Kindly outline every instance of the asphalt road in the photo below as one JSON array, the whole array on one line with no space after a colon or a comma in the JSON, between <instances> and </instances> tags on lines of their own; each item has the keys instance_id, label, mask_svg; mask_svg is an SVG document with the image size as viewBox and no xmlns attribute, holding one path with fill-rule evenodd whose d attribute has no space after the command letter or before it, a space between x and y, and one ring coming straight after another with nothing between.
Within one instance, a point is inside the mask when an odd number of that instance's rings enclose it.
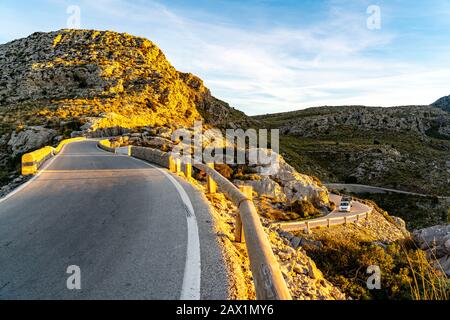
<instances>
[{"instance_id":1,"label":"asphalt road","mask_svg":"<svg viewBox=\"0 0 450 320\"><path fill-rule=\"evenodd\" d=\"M334 202L336 205L336 209L326 216L326 218L332 218L349 216L357 214L362 214L372 210L371 209L370 207L364 204L357 201L352 201L352 205L351 210L350 212L341 212L339 211L339 207L342 197L334 194L330 194L330 201ZM314 222L314 219L310 220Z\"/></svg>"},{"instance_id":2,"label":"asphalt road","mask_svg":"<svg viewBox=\"0 0 450 320\"><path fill-rule=\"evenodd\" d=\"M97 148L94 140L69 144L38 177L21 190L0 203L0 299L179 299L182 294L186 267L188 240L188 223L186 206L173 182L159 170L127 156L109 154ZM226 299L228 294L227 275L219 246L216 241L208 206L203 195L181 179L174 177L186 192L194 209L198 230L201 265L192 265L189 270L200 269L201 281L199 290L201 299ZM80 266L81 275L81 290L69 290L65 283L71 275L65 272L70 265Z\"/></svg>"}]
</instances>

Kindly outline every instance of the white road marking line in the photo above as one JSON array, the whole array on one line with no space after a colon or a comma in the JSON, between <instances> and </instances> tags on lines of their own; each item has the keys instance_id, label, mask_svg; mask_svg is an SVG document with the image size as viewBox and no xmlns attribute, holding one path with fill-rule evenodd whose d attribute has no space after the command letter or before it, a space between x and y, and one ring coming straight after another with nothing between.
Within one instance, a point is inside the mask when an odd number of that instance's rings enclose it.
<instances>
[{"instance_id":1,"label":"white road marking line","mask_svg":"<svg viewBox=\"0 0 450 320\"><path fill-rule=\"evenodd\" d=\"M179 194L188 213L186 216L187 222L188 237L187 242L187 253L182 288L180 296L180 300L200 300L201 276L201 269L200 246L198 227L197 221L193 207L189 197L184 189L173 176L164 170L140 159L129 157L135 160L139 161L163 173L175 187ZM62 154L66 146L66 144L60 152L46 163L43 168L39 170L37 174L28 181L17 188L4 197L0 199L0 203L5 201L25 188L39 177L55 160L61 154ZM97 149L103 152L108 152L101 149L96 145Z\"/></svg>"},{"instance_id":2,"label":"white road marking line","mask_svg":"<svg viewBox=\"0 0 450 320\"><path fill-rule=\"evenodd\" d=\"M200 300L201 296L200 292L201 284L201 269L200 246L198 227L197 221L193 207L189 197L184 189L174 177L165 170L140 159L130 157L133 159L141 162L163 173L175 187L188 212L186 216L187 222L187 228L188 232L186 261L180 298L180 300Z\"/></svg>"}]
</instances>

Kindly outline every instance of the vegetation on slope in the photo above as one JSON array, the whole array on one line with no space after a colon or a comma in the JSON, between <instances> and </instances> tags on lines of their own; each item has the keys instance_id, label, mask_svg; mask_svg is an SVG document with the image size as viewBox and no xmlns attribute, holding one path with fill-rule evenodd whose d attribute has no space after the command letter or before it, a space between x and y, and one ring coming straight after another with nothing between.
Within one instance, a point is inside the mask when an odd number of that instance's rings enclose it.
<instances>
[{"instance_id":1,"label":"vegetation on slope","mask_svg":"<svg viewBox=\"0 0 450 320\"><path fill-rule=\"evenodd\" d=\"M305 248L309 256L315 261L319 268L331 282L349 296L355 299L412 299L416 300L427 299L440 299L445 300L449 298L450 284L442 272L433 268L425 255L424 251L418 249L413 242L396 230L392 224L388 224L384 213L379 212L377 207L369 222L359 225L340 226L329 229L319 229L307 237L320 242L321 246L306 246ZM366 284L370 274L366 273L369 266L379 266L381 273L381 289L369 289Z\"/></svg>"},{"instance_id":2,"label":"vegetation on slope","mask_svg":"<svg viewBox=\"0 0 450 320\"><path fill-rule=\"evenodd\" d=\"M293 112L255 117L262 125L281 129L281 150L287 160L299 170L308 174L318 176L321 180L331 182L356 183L387 187L428 194L443 195L450 195L448 184L450 177L448 169L450 146L450 140L448 133L450 117L446 113L430 107L412 107L409 113L407 107L386 111L375 108L350 107L337 107L314 108ZM383 114L389 112L388 116Z\"/></svg>"},{"instance_id":3,"label":"vegetation on slope","mask_svg":"<svg viewBox=\"0 0 450 320\"><path fill-rule=\"evenodd\" d=\"M420 229L436 225L446 224L450 223L450 210L449 201L444 199L440 199L436 197L428 197L391 193L376 194L362 193L357 194L357 196L364 199L369 199L374 201L381 207L395 216L397 216L405 220L408 230Z\"/></svg>"}]
</instances>

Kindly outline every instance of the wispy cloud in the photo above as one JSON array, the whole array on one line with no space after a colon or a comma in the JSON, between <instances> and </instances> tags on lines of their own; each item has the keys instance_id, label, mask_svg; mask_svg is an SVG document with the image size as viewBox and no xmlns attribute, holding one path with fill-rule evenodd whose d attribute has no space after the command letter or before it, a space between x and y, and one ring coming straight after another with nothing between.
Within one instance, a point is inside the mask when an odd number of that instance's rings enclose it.
<instances>
[{"instance_id":1,"label":"wispy cloud","mask_svg":"<svg viewBox=\"0 0 450 320\"><path fill-rule=\"evenodd\" d=\"M216 8L200 7L190 3L184 5L153 1L100 0L92 1L82 0L78 2L82 9L82 22L84 28L108 29L127 32L149 38L161 47L171 61L178 69L194 73L202 77L216 96L251 114L283 111L324 104L365 104L374 105L425 104L449 92L450 60L440 64L429 57L411 58L411 50L398 48L407 41L417 35L419 47L421 34L410 36L405 41L405 28L393 27L390 15L385 18L387 26L376 32L366 29L366 15L367 1L355 1L351 7L339 0L329 1L319 8L308 8L321 11L321 18L306 22L286 23L281 15L270 20L237 16L242 12L260 12L266 3L257 1L243 4L231 3L236 11L222 13ZM282 12L308 9L293 4L276 12ZM50 0L60 8L74 1ZM384 12L400 15L395 9L386 5ZM443 53L437 52L434 57L442 57ZM436 5L448 6L436 0ZM273 8L265 8L270 13ZM224 6L222 2L213 3ZM409 48L415 46L409 42Z\"/></svg>"}]
</instances>

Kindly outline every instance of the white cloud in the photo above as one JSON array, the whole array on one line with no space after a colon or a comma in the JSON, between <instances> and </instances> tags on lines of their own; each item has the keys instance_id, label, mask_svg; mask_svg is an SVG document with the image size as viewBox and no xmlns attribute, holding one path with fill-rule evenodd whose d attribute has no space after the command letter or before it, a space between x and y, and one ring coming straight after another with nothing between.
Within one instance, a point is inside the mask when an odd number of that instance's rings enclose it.
<instances>
[{"instance_id":1,"label":"white cloud","mask_svg":"<svg viewBox=\"0 0 450 320\"><path fill-rule=\"evenodd\" d=\"M176 68L199 75L217 97L250 114L286 111L316 105L362 104L390 106L400 104L416 104L429 103L440 96L450 93L446 90L450 72L441 69L446 66L432 64L419 66L411 62L389 59L385 56L366 54L375 49L379 50L396 40L397 35L386 31L367 31L365 20L367 16L365 10L357 13L341 9L334 0L326 19L304 27L280 26L263 29L259 27L234 24L219 17L202 13L202 18L191 19L192 12L171 9L161 2L151 1L98 0L94 1L81 0L82 20L85 28L110 29L147 37L161 47ZM62 5L69 2L61 0L50 0Z\"/></svg>"}]
</instances>

